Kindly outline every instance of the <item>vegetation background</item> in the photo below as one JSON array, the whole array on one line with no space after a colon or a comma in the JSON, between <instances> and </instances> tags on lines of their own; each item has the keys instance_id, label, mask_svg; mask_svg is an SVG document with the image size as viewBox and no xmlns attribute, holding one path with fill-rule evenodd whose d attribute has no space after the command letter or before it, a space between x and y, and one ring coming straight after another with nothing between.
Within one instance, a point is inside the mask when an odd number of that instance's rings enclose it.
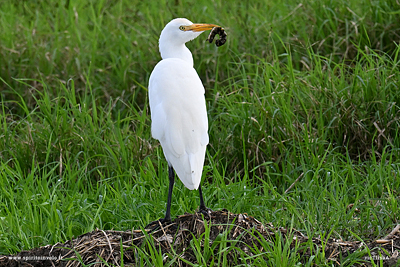
<instances>
[{"instance_id":1,"label":"vegetation background","mask_svg":"<svg viewBox=\"0 0 400 267\"><path fill-rule=\"evenodd\" d=\"M308 235L367 241L384 236L399 222L400 186L399 130L400 116L399 66L400 6L399 1L367 0L273 1L269 0L239 1L163 1L111 0L22 1L0 0L0 254L10 254L40 246L62 242L97 228L122 230L137 229L163 216L167 197L167 167L159 143L151 138L147 88L149 75L159 59L158 37L165 24L175 17L185 17L195 22L213 23L223 26L228 34L227 43L219 48L205 42L208 32L186 45L192 50L196 68L206 88L210 137L203 177L206 204L213 209L225 208L234 213L246 213L276 226L293 227ZM197 192L187 190L179 181L174 189L172 216L195 211L198 206ZM326 255L317 251L311 264L326 264ZM286 258L297 262L296 256L289 253ZM270 254L261 256L267 261Z\"/></svg>"}]
</instances>

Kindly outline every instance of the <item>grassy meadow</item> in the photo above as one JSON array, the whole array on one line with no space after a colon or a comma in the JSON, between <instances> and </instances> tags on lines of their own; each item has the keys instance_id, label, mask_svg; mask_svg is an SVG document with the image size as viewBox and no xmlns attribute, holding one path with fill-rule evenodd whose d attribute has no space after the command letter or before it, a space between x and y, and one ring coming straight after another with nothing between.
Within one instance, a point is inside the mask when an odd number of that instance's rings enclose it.
<instances>
[{"instance_id":1,"label":"grassy meadow","mask_svg":"<svg viewBox=\"0 0 400 267\"><path fill-rule=\"evenodd\" d=\"M163 1L111 0L22 1L0 0L0 256L68 240L97 228L121 230L139 229L148 223L164 216L167 198L168 176L167 164L158 141L151 138L147 86L151 71L159 60L158 39L163 26L175 17L185 17L194 22L212 23L223 26L228 34L227 43L220 48L206 42L207 32L187 45L193 54L195 67L206 88L210 142L207 151L202 183L206 204L211 209L226 209L234 213L246 213L265 223L300 230L306 235L347 240L372 240L386 236L400 221L400 81L400 4L395 1L374 0L246 1ZM307 266L333 266L327 255L317 250L307 263L300 263L296 250L287 249L283 241L256 256L238 258L234 265ZM198 192L188 190L177 179L172 200L172 216L195 211L199 204ZM359 256L343 259L344 266L350 266L370 253L366 248ZM159 266L159 262L148 262L148 265ZM197 264L211 264L200 260Z\"/></svg>"}]
</instances>

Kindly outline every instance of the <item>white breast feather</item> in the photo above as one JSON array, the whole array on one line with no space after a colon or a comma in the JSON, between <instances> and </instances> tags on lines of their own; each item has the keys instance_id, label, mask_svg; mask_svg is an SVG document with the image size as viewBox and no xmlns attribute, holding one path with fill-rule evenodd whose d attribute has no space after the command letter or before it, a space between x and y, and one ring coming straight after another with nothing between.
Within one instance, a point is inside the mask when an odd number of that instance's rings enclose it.
<instances>
[{"instance_id":1,"label":"white breast feather","mask_svg":"<svg viewBox=\"0 0 400 267\"><path fill-rule=\"evenodd\" d=\"M169 164L172 165L178 176L187 188L192 189L197 189L200 183L204 162L206 146L209 142L208 133L208 124L203 85L194 68L184 61L179 59L172 58L160 61L154 69L150 77L149 86L149 98L152 122L152 136L160 141L165 156Z\"/></svg>"}]
</instances>

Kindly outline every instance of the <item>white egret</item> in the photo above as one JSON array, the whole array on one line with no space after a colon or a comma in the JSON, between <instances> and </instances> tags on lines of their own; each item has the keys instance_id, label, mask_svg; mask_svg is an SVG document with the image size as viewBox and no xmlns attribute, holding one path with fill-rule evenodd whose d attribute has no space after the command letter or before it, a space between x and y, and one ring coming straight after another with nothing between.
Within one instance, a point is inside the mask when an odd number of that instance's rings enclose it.
<instances>
[{"instance_id":1,"label":"white egret","mask_svg":"<svg viewBox=\"0 0 400 267\"><path fill-rule=\"evenodd\" d=\"M193 67L193 58L190 50L186 47L185 43L198 37L203 31L212 29L219 26L212 24L195 24L184 18L178 18L169 22L162 31L159 40L159 49L162 59L155 67L151 74L149 81L149 99L151 115L151 130L153 138L159 140L169 167L169 190L165 218L158 221L167 222L171 220L170 209L175 172L186 187L191 190L198 189L200 197L200 211L206 211L200 184L205 157L206 147L209 141L208 130L208 123L205 99L205 89L196 71Z\"/></svg>"}]
</instances>

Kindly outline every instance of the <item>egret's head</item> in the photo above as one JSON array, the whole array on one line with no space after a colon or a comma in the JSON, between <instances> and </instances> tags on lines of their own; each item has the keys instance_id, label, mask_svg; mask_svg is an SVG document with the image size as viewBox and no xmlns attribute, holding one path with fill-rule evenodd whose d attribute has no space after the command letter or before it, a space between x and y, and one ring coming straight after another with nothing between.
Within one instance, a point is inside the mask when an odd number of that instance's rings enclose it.
<instances>
[{"instance_id":1,"label":"egret's head","mask_svg":"<svg viewBox=\"0 0 400 267\"><path fill-rule=\"evenodd\" d=\"M171 44L171 45L176 44L183 44L194 39L200 35L203 31L210 30L213 28L219 26L212 24L195 24L187 19L183 18L178 18L169 22L164 28L161 33L160 42L165 41Z\"/></svg>"}]
</instances>

